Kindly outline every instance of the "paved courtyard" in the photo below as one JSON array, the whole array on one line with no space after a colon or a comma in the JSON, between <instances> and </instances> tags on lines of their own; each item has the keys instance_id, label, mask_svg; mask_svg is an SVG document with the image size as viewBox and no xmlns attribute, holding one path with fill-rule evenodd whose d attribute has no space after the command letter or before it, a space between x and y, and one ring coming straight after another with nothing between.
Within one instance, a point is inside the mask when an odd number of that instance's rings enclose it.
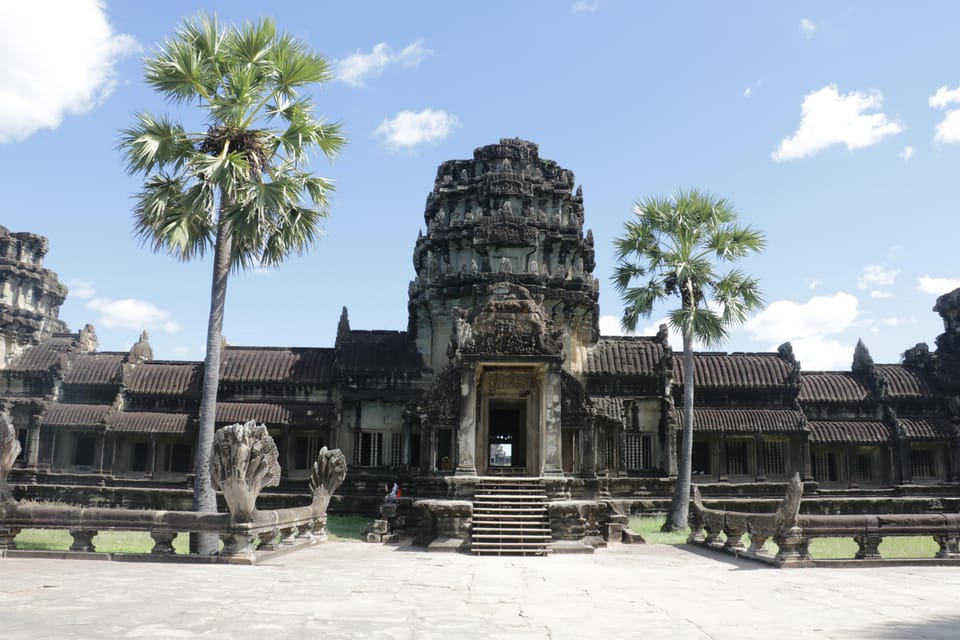
<instances>
[{"instance_id":1,"label":"paved courtyard","mask_svg":"<svg viewBox=\"0 0 960 640\"><path fill-rule=\"evenodd\" d=\"M23 638L301 638L428 639L507 638L515 639L658 638L960 638L960 570L951 567L777 570L680 547L657 545L618 546L591 555L520 558L478 558L466 555L429 554L417 549L350 543L326 543L255 566L196 565L12 558L0 560L0 637L9 640Z\"/></svg>"}]
</instances>

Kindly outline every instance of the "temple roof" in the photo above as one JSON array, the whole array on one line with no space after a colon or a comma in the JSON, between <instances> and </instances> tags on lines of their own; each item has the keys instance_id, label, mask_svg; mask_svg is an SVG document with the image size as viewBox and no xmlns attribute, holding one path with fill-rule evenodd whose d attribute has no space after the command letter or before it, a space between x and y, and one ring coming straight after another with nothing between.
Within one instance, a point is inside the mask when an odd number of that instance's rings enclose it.
<instances>
[{"instance_id":1,"label":"temple roof","mask_svg":"<svg viewBox=\"0 0 960 640\"><path fill-rule=\"evenodd\" d=\"M295 422L324 423L331 421L335 416L335 407L330 403L317 404L313 403L275 403L235 402L218 402L216 421L230 423L243 422L253 420L259 423L288 424Z\"/></svg>"},{"instance_id":2,"label":"temple roof","mask_svg":"<svg viewBox=\"0 0 960 640\"><path fill-rule=\"evenodd\" d=\"M870 390L864 382L852 373L848 372L801 372L801 386L798 398L800 402L824 402L829 403L862 402L870 398Z\"/></svg>"},{"instance_id":3,"label":"temple roof","mask_svg":"<svg viewBox=\"0 0 960 640\"><path fill-rule=\"evenodd\" d=\"M793 365L775 352L767 353L694 353L695 386L700 388L753 389L789 386ZM674 379L678 385L683 385L682 354L675 354L673 370Z\"/></svg>"},{"instance_id":4,"label":"temple roof","mask_svg":"<svg viewBox=\"0 0 960 640\"><path fill-rule=\"evenodd\" d=\"M768 409L720 408L700 408L694 407L694 430L700 432L720 432L777 433L803 431L805 422L804 415L800 411L788 408ZM673 409L673 417L677 425L682 425L683 415L682 409Z\"/></svg>"},{"instance_id":5,"label":"temple roof","mask_svg":"<svg viewBox=\"0 0 960 640\"><path fill-rule=\"evenodd\" d=\"M106 417L112 409L111 405L56 403L51 403L43 418L43 425L48 426L102 426Z\"/></svg>"},{"instance_id":6,"label":"temple roof","mask_svg":"<svg viewBox=\"0 0 960 640\"><path fill-rule=\"evenodd\" d=\"M66 335L57 335L45 340L40 344L27 349L15 358L6 369L7 371L25 373L39 373L48 371L57 365L64 354L72 351L76 344L76 336L72 334Z\"/></svg>"},{"instance_id":7,"label":"temple roof","mask_svg":"<svg viewBox=\"0 0 960 640\"><path fill-rule=\"evenodd\" d=\"M127 390L131 394L152 395L182 395L199 396L201 391L202 377L202 364L190 362L164 362L154 361L141 364L134 368L126 382Z\"/></svg>"},{"instance_id":8,"label":"temple roof","mask_svg":"<svg viewBox=\"0 0 960 640\"><path fill-rule=\"evenodd\" d=\"M912 419L899 418L898 421L907 437L914 440L940 440L949 438L954 434L955 430L952 424L946 419L932 418Z\"/></svg>"},{"instance_id":9,"label":"temple roof","mask_svg":"<svg viewBox=\"0 0 960 640\"><path fill-rule=\"evenodd\" d=\"M888 442L890 435L890 428L881 421L837 420L839 421L810 421L808 425L810 432L810 442L825 444L832 443L871 444L883 444Z\"/></svg>"},{"instance_id":10,"label":"temple roof","mask_svg":"<svg viewBox=\"0 0 960 640\"><path fill-rule=\"evenodd\" d=\"M186 432L194 420L195 416L189 413L155 412L123 412L110 415L107 424L107 430L118 432L156 433L171 434L182 434Z\"/></svg>"},{"instance_id":11,"label":"temple roof","mask_svg":"<svg viewBox=\"0 0 960 640\"><path fill-rule=\"evenodd\" d=\"M328 382L332 376L334 356L334 349L326 348L227 347L221 354L220 382L233 383L254 383L275 382L291 384L314 384Z\"/></svg>"},{"instance_id":12,"label":"temple roof","mask_svg":"<svg viewBox=\"0 0 960 640\"><path fill-rule=\"evenodd\" d=\"M586 375L627 375L656 376L657 367L663 357L663 347L659 340L653 337L603 336L587 353L583 371Z\"/></svg>"},{"instance_id":13,"label":"temple roof","mask_svg":"<svg viewBox=\"0 0 960 640\"><path fill-rule=\"evenodd\" d=\"M888 381L887 395L898 399L921 398L929 398L935 396L932 383L926 373L920 368L894 364L881 364L876 366L876 371Z\"/></svg>"},{"instance_id":14,"label":"temple roof","mask_svg":"<svg viewBox=\"0 0 960 640\"><path fill-rule=\"evenodd\" d=\"M76 354L70 358L70 366L64 375L64 384L91 385L115 385L121 383L122 366L127 354L102 352L96 353Z\"/></svg>"}]
</instances>

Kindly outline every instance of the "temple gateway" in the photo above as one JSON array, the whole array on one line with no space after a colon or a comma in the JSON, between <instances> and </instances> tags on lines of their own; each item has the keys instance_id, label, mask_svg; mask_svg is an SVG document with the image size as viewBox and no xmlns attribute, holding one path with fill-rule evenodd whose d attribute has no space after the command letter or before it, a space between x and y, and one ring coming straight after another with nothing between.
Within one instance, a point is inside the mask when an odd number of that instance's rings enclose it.
<instances>
[{"instance_id":1,"label":"temple gateway","mask_svg":"<svg viewBox=\"0 0 960 640\"><path fill-rule=\"evenodd\" d=\"M254 420L267 426L279 447L284 478L268 499L278 502L302 488L320 446L341 447L351 464L341 501L330 509L370 513L383 497L385 484L398 480L405 495L422 498L471 498L492 478L533 478L550 498L611 501L653 508L666 504L675 475L684 378L664 330L652 337L599 336L594 237L584 226L583 197L572 172L540 157L537 145L516 138L476 149L472 158L441 163L425 205L424 226L413 249L416 278L410 283L407 331L354 330L344 308L333 347L225 347L216 415L219 425ZM788 478L798 472L812 498L874 499L894 495L956 501L960 464L960 290L939 297L933 310L944 318L944 330L932 352L923 343L906 351L900 364L876 364L861 342L847 371L803 371L788 342L772 353L699 353L695 355L697 399L693 453L694 480L706 496L743 499L782 494ZM99 352L93 326L71 333L57 315L68 291L44 265L47 239L0 228L0 357L3 418L15 425L23 450L10 479L20 497L173 508L188 505L202 363L155 360L146 334L127 352Z\"/></svg>"}]
</instances>

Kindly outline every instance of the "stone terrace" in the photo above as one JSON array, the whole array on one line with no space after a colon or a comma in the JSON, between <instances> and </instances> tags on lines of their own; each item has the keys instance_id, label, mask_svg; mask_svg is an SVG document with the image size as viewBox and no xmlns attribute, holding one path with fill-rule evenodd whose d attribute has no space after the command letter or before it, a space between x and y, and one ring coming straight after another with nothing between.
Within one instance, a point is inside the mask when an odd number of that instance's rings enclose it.
<instances>
[{"instance_id":1,"label":"stone terrace","mask_svg":"<svg viewBox=\"0 0 960 640\"><path fill-rule=\"evenodd\" d=\"M541 639L624 637L750 640L754 638L954 638L960 625L954 597L960 588L960 573L951 567L777 570L730 558L714 559L689 548L660 545L614 547L592 556L554 556L547 558L479 558L457 554L426 554L414 548L331 542L254 567L23 559L1 559L0 604L3 609L3 637L9 640L40 637L159 638L317 637L380 639L486 638Z\"/></svg>"}]
</instances>

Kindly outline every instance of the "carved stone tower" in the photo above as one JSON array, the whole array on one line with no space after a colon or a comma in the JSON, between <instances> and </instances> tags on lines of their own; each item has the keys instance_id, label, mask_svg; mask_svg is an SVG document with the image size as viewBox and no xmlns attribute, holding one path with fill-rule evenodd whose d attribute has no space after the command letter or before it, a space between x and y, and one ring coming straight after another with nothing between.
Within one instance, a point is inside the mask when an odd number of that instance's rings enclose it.
<instances>
[{"instance_id":1,"label":"carved stone tower","mask_svg":"<svg viewBox=\"0 0 960 640\"><path fill-rule=\"evenodd\" d=\"M592 233L583 234L584 208L581 188L574 191L574 173L539 157L537 144L517 139L502 139L499 144L476 148L473 159L447 161L439 166L433 191L428 195L425 209L426 235L420 234L413 254L417 278L409 286L409 328L427 365L438 371L448 362L447 352L454 320L453 308L469 309L480 303L490 284L504 282L521 285L541 302L553 327L561 331L566 368L578 370L583 351L598 340L598 282L592 275L595 264Z\"/></svg>"},{"instance_id":2,"label":"carved stone tower","mask_svg":"<svg viewBox=\"0 0 960 640\"><path fill-rule=\"evenodd\" d=\"M64 301L68 290L59 281L55 273L42 267L49 243L45 237L29 233L12 233L0 225L0 368L4 367L26 347L37 344L54 333L67 332L67 325L58 318L60 307Z\"/></svg>"}]
</instances>

